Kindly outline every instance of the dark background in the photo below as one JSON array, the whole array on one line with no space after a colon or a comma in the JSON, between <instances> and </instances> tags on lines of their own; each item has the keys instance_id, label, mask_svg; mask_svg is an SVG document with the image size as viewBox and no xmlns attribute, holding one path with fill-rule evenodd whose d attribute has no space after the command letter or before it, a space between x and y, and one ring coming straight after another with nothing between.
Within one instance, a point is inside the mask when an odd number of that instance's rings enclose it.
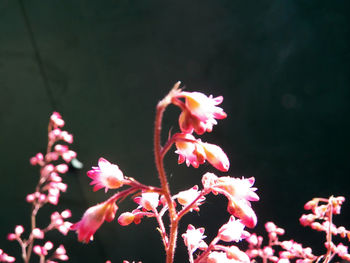
<instances>
[{"instance_id":1,"label":"dark background","mask_svg":"<svg viewBox=\"0 0 350 263\"><path fill-rule=\"evenodd\" d=\"M76 223L87 208L107 198L103 191L93 193L86 173L101 155L119 165L125 174L148 184L158 185L153 159L152 140L153 121L156 102L163 97L177 80L181 80L188 91L199 91L216 96L223 95L225 99L222 105L228 115L211 133L203 136L203 140L221 145L231 160L230 176L255 177L261 201L253 205L260 219L256 231L262 233L264 221L273 220L287 231L286 237L315 247L316 252L322 252L323 235L301 227L298 222L305 202L316 196L344 195L349 198L350 142L349 35L349 1L294 0L278 1L238 1L232 0L208 1L112 0L108 1L34 0L0 0L0 163L1 191L0 248L20 259L18 244L7 242L6 235L18 224L29 225L30 206L24 201L26 195L34 190L38 177L38 168L29 166L29 158L38 152L45 150L48 118L53 110L59 111L66 122L66 129L75 135L74 149L84 166L82 170L71 171L64 179L68 186L68 192L62 195L59 208L49 206L39 212L39 224L46 224L48 212L70 208L73 213L72 221ZM137 226L121 227L115 222L104 224L95 236L95 241L86 245L77 242L75 232L63 237L53 231L50 238L55 244L64 243L72 262L104 262L107 258L117 263L124 259L148 262L164 262L164 255L154 220L149 219ZM225 198L211 197L201 210L199 218L196 212L187 216L181 224L181 234L190 222L198 227L207 226L208 242L216 233L216 229L228 219ZM174 193L200 183L201 175L207 171L217 172L207 164L197 169L176 165L177 157L171 149L166 160L166 166ZM165 114L164 138L168 129L178 130L177 121L179 110L172 106ZM344 214L335 219L335 223L349 225L350 205L346 202L343 208ZM181 237L175 262L185 262L186 254ZM136 207L131 201L121 204L118 214Z\"/></svg>"}]
</instances>

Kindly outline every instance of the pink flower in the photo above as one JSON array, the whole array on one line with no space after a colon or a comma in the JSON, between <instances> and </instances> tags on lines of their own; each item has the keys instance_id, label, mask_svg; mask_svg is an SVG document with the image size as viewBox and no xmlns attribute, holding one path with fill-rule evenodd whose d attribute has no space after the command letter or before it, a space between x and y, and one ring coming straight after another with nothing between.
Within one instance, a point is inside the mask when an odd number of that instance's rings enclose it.
<instances>
[{"instance_id":1,"label":"pink flower","mask_svg":"<svg viewBox=\"0 0 350 263\"><path fill-rule=\"evenodd\" d=\"M99 167L92 167L93 169L87 172L87 175L94 180L90 183L91 185L95 184L93 190L96 191L104 187L105 187L105 192L107 192L109 188L110 189L116 189L120 187L124 184L124 177L122 172L117 165L113 164L112 164L105 159L104 158L100 158L98 162Z\"/></svg>"},{"instance_id":2,"label":"pink flower","mask_svg":"<svg viewBox=\"0 0 350 263\"><path fill-rule=\"evenodd\" d=\"M228 207L227 208L228 212L236 217L240 218L242 223L246 226L250 228L254 228L256 226L257 222L257 217L254 211L251 207L249 202L243 199L239 200L229 199Z\"/></svg>"},{"instance_id":3,"label":"pink flower","mask_svg":"<svg viewBox=\"0 0 350 263\"><path fill-rule=\"evenodd\" d=\"M200 194L200 191L198 191L198 186L196 185L190 189L183 191L179 192L178 194L173 197L178 199L176 200L184 207L191 204ZM192 207L195 211L199 211L199 207L205 199L205 197L203 196L201 197L200 197Z\"/></svg>"},{"instance_id":4,"label":"pink flower","mask_svg":"<svg viewBox=\"0 0 350 263\"><path fill-rule=\"evenodd\" d=\"M223 119L227 116L225 112L221 108L217 107L223 100L223 97L221 96L214 98L211 95L208 97L202 93L198 92L180 92L177 96L177 98L185 98L185 103L175 102L175 104L178 104L183 110L179 118L179 123L181 131L187 133L192 133L193 129L197 134L202 134L207 131L211 133L213 125L217 124L216 119Z\"/></svg>"},{"instance_id":5,"label":"pink flower","mask_svg":"<svg viewBox=\"0 0 350 263\"><path fill-rule=\"evenodd\" d=\"M245 238L249 236L249 233L245 231L244 230L245 225L241 223L241 220L236 220L234 216L231 216L228 222L221 227L218 232L218 238L219 236L222 241L228 242L232 242L233 241L238 242Z\"/></svg>"},{"instance_id":6,"label":"pink flower","mask_svg":"<svg viewBox=\"0 0 350 263\"><path fill-rule=\"evenodd\" d=\"M63 127L65 123L60 114L61 113L55 112L54 111L50 118L50 120L56 128L57 127Z\"/></svg>"},{"instance_id":7,"label":"pink flower","mask_svg":"<svg viewBox=\"0 0 350 263\"><path fill-rule=\"evenodd\" d=\"M68 172L69 168L67 164L60 164L55 167L56 171L63 174Z\"/></svg>"},{"instance_id":8,"label":"pink flower","mask_svg":"<svg viewBox=\"0 0 350 263\"><path fill-rule=\"evenodd\" d=\"M203 148L205 153L206 159L209 163L217 169L224 172L227 172L229 168L230 164L229 160L225 153L224 152L219 146L212 144L208 143L200 142L200 144Z\"/></svg>"},{"instance_id":9,"label":"pink flower","mask_svg":"<svg viewBox=\"0 0 350 263\"><path fill-rule=\"evenodd\" d=\"M57 212L52 213L51 216L51 220L50 227L54 228L61 232L63 235L67 235L67 234L70 229L72 225L73 224L67 221L64 221L64 219L71 217L71 211L69 210L64 210L61 214Z\"/></svg>"},{"instance_id":10,"label":"pink flower","mask_svg":"<svg viewBox=\"0 0 350 263\"><path fill-rule=\"evenodd\" d=\"M244 199L248 201L258 201L259 199L258 195L255 192L258 188L252 187L255 181L254 177L248 178L247 179L243 178L242 179L238 178L234 178L227 176L225 177L218 177L216 185L212 188L215 190L235 199Z\"/></svg>"},{"instance_id":11,"label":"pink flower","mask_svg":"<svg viewBox=\"0 0 350 263\"><path fill-rule=\"evenodd\" d=\"M44 246L41 246L37 245L33 247L33 250L37 255L42 256L46 256L48 254L48 250L51 250L53 247L53 243L49 241L45 243Z\"/></svg>"},{"instance_id":12,"label":"pink flower","mask_svg":"<svg viewBox=\"0 0 350 263\"><path fill-rule=\"evenodd\" d=\"M203 164L205 161L206 156L203 147L197 143L197 141L193 135L189 134L188 134L183 133L175 135L177 139L175 144L177 149L175 153L179 154L178 163L179 164L180 164L186 161L186 165L188 166L191 164L193 167L198 168L199 164Z\"/></svg>"},{"instance_id":13,"label":"pink flower","mask_svg":"<svg viewBox=\"0 0 350 263\"><path fill-rule=\"evenodd\" d=\"M182 234L182 238L184 239L184 242L188 249L188 250L191 254L196 250L199 248L199 249L203 250L207 248L208 247L206 243L202 240L207 236L203 235L204 233L205 228L200 228L196 229L193 225L189 224L187 229L186 233Z\"/></svg>"},{"instance_id":14,"label":"pink flower","mask_svg":"<svg viewBox=\"0 0 350 263\"><path fill-rule=\"evenodd\" d=\"M14 257L7 255L9 254L4 253L4 252L1 248L0 250L0 262L15 262L16 259Z\"/></svg>"},{"instance_id":15,"label":"pink flower","mask_svg":"<svg viewBox=\"0 0 350 263\"><path fill-rule=\"evenodd\" d=\"M44 165L44 161L43 163L44 158L42 153L37 153L36 156L35 156L31 158L30 157L30 161L31 165L35 165L39 164L40 166Z\"/></svg>"},{"instance_id":16,"label":"pink flower","mask_svg":"<svg viewBox=\"0 0 350 263\"><path fill-rule=\"evenodd\" d=\"M66 253L66 251L63 245L60 245L55 251L52 257L53 258L63 261L67 261L69 258Z\"/></svg>"},{"instance_id":17,"label":"pink flower","mask_svg":"<svg viewBox=\"0 0 350 263\"><path fill-rule=\"evenodd\" d=\"M107 223L114 219L117 208L116 204L114 202L110 202L106 201L106 202L99 204L89 208L84 214L81 220L71 226L71 230L76 230L78 235L78 240L82 242L87 243L93 239L93 235L106 219Z\"/></svg>"},{"instance_id":18,"label":"pink flower","mask_svg":"<svg viewBox=\"0 0 350 263\"><path fill-rule=\"evenodd\" d=\"M142 196L135 197L134 200L135 202L145 209L149 211L151 210L152 211L156 209L158 207L159 203L159 194L157 193L149 192L145 192L140 195Z\"/></svg>"},{"instance_id":19,"label":"pink flower","mask_svg":"<svg viewBox=\"0 0 350 263\"><path fill-rule=\"evenodd\" d=\"M32 230L32 234L34 238L39 239L43 239L44 237L44 233L41 229L37 228L35 228Z\"/></svg>"},{"instance_id":20,"label":"pink flower","mask_svg":"<svg viewBox=\"0 0 350 263\"><path fill-rule=\"evenodd\" d=\"M193 135L184 133L178 133L173 136L177 150L174 152L180 155L179 156L178 163L180 164L186 161L187 166L191 165L196 168L198 168L199 164L203 164L206 160L212 165L219 170L224 172L228 171L230 164L228 158L224 152L219 146L212 144L203 142L200 140L195 138Z\"/></svg>"},{"instance_id":21,"label":"pink flower","mask_svg":"<svg viewBox=\"0 0 350 263\"><path fill-rule=\"evenodd\" d=\"M245 263L249 263L250 261L250 260L247 254L242 251L237 247L235 246L230 246L226 252L226 254L229 259L233 259L239 262Z\"/></svg>"},{"instance_id":22,"label":"pink flower","mask_svg":"<svg viewBox=\"0 0 350 263\"><path fill-rule=\"evenodd\" d=\"M238 261L231 259L229 259L226 254L225 252L212 251L208 256L206 261L204 262L209 263L235 263Z\"/></svg>"},{"instance_id":23,"label":"pink flower","mask_svg":"<svg viewBox=\"0 0 350 263\"><path fill-rule=\"evenodd\" d=\"M202 182L204 189L211 189L216 185L218 177L213 173L210 173L209 172L205 173L202 177Z\"/></svg>"},{"instance_id":24,"label":"pink flower","mask_svg":"<svg viewBox=\"0 0 350 263\"><path fill-rule=\"evenodd\" d=\"M218 177L213 174L208 173L203 176L202 181L203 185L205 189L210 189L215 194L224 194L228 199L228 206L227 208L228 212L236 217L240 218L242 223L248 227L252 228L256 225L257 221L256 215L251 206L249 201L258 201L259 199L258 195L255 192L256 188L252 187L255 181L253 177L247 179L243 178L233 178L228 176L224 177Z\"/></svg>"},{"instance_id":25,"label":"pink flower","mask_svg":"<svg viewBox=\"0 0 350 263\"><path fill-rule=\"evenodd\" d=\"M123 226L126 226L134 222L135 216L133 213L129 212L125 212L121 214L118 219L118 223Z\"/></svg>"}]
</instances>

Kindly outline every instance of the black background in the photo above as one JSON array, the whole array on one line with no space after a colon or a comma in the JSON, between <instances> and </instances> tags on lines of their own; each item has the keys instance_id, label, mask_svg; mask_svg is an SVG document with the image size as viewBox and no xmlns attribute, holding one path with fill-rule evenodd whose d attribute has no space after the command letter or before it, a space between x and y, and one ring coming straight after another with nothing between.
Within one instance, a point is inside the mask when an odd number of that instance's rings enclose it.
<instances>
[{"instance_id":1,"label":"black background","mask_svg":"<svg viewBox=\"0 0 350 263\"><path fill-rule=\"evenodd\" d=\"M188 91L197 91L224 97L223 107L228 115L211 133L203 136L203 140L220 145L229 156L231 163L229 174L233 176L255 177L261 201L253 204L260 220L256 231L262 233L264 221L272 220L287 231L286 238L292 238L322 252L323 235L301 227L298 222L305 202L316 196L327 197L333 194L350 197L348 179L350 169L349 72L349 1L236 1L232 0L212 1L159 1L155 0L83 1L1 0L0 5L0 157L1 194L0 247L10 254L20 258L18 244L6 242L6 235L18 224L29 226L30 207L24 200L26 195L33 191L38 177L38 168L29 166L29 158L46 147L46 131L49 116L53 110L59 111L67 123L65 128L75 136L74 148L85 167L79 171L72 171L63 179L68 185L68 192L62 195L58 210L70 208L73 214L72 222L78 221L88 207L104 200L114 192L92 192L86 172L102 156L119 165L125 174L148 184L159 185L153 160L152 135L155 105L168 91L176 81L181 80ZM49 237L55 244L64 243L72 262L103 262L107 259L120 263L122 259L164 262L164 255L154 220L149 219L137 226L121 227L115 222L104 224L95 236L95 241L87 245L77 243L75 232L63 238L53 231ZM190 222L197 227L207 226L208 242L216 233L216 229L228 219L225 198L210 197L199 213L188 215L181 225L181 234ZM166 159L166 167L174 193L200 183L201 175L207 171L217 172L207 164L197 169L176 165L177 158L172 149ZM177 132L178 109L172 107L165 113L164 138L170 128ZM343 208L344 214L335 220L339 225L349 223L350 205L346 202ZM180 237L175 262L186 262L186 252ZM57 208L49 206L39 212L39 225L47 223L48 214ZM118 214L133 209L136 205L129 201L121 204Z\"/></svg>"}]
</instances>

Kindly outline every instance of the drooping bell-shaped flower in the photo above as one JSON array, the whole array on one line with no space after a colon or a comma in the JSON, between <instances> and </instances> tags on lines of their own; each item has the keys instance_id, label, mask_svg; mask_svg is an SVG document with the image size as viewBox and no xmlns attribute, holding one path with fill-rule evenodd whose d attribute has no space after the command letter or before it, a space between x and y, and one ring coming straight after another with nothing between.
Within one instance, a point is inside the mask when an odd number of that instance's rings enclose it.
<instances>
[{"instance_id":1,"label":"drooping bell-shaped flower","mask_svg":"<svg viewBox=\"0 0 350 263\"><path fill-rule=\"evenodd\" d=\"M113 202L106 201L106 202L101 203L89 208L84 214L81 220L71 226L71 230L76 230L78 236L78 240L82 242L87 243L92 239L94 234L97 230L102 224L106 220L108 223L114 219L117 208L117 205Z\"/></svg>"},{"instance_id":2,"label":"drooping bell-shaped flower","mask_svg":"<svg viewBox=\"0 0 350 263\"><path fill-rule=\"evenodd\" d=\"M223 109L217 106L223 101L223 97L221 96L214 98L210 95L209 97L199 92L180 92L177 96L177 98L185 98L185 103L181 107L183 111L180 115L179 120L180 129L186 133L192 133L193 129L199 135L205 132L211 132L213 127L217 123L216 119L223 119L227 116Z\"/></svg>"},{"instance_id":3,"label":"drooping bell-shaped flower","mask_svg":"<svg viewBox=\"0 0 350 263\"><path fill-rule=\"evenodd\" d=\"M236 217L240 218L241 222L246 226L250 228L254 228L256 226L257 222L257 217L249 202L243 199L237 200L233 199L229 199L228 206L227 208L228 212Z\"/></svg>"},{"instance_id":4,"label":"drooping bell-shaped flower","mask_svg":"<svg viewBox=\"0 0 350 263\"><path fill-rule=\"evenodd\" d=\"M205 197L203 196L199 197L201 193L198 189L199 189L197 184L191 188L187 190L182 191L175 195L174 198L176 198L179 203L184 207L191 204L191 203L197 199L197 200L193 205L191 209L194 209L195 211L199 211L199 207L205 199Z\"/></svg>"},{"instance_id":5,"label":"drooping bell-shaped flower","mask_svg":"<svg viewBox=\"0 0 350 263\"><path fill-rule=\"evenodd\" d=\"M116 189L120 187L124 184L125 180L122 172L117 165L111 163L105 159L104 158L100 158L98 162L98 167L93 167L93 169L87 172L87 174L93 181L89 184L94 185L95 185L93 189L95 191L96 191L102 188L105 188L105 192L107 192L109 188L110 189Z\"/></svg>"},{"instance_id":6,"label":"drooping bell-shaped flower","mask_svg":"<svg viewBox=\"0 0 350 263\"><path fill-rule=\"evenodd\" d=\"M205 161L205 154L204 150L202 146L198 144L194 136L190 134L182 133L176 136L177 139L175 144L177 149L175 153L179 154L178 163L180 164L184 162L186 162L187 166L191 165L196 168L198 168L201 163L202 165Z\"/></svg>"},{"instance_id":7,"label":"drooping bell-shaped flower","mask_svg":"<svg viewBox=\"0 0 350 263\"><path fill-rule=\"evenodd\" d=\"M250 228L254 228L257 222L257 217L254 211L251 207L250 201L259 201L259 196L254 192L258 189L252 187L255 181L253 177L247 179L245 178L235 178L227 176L225 177L218 177L214 174L210 173L205 173L202 178L202 183L205 189L211 190L213 194L222 194L226 196L228 200L228 205L227 209L230 214L234 216L239 218L244 225Z\"/></svg>"},{"instance_id":8,"label":"drooping bell-shaped flower","mask_svg":"<svg viewBox=\"0 0 350 263\"><path fill-rule=\"evenodd\" d=\"M139 196L134 198L134 201L138 204L145 209L149 211L153 211L154 210L158 207L159 203L159 195L158 193L150 192L144 192Z\"/></svg>"},{"instance_id":9,"label":"drooping bell-shaped flower","mask_svg":"<svg viewBox=\"0 0 350 263\"><path fill-rule=\"evenodd\" d=\"M207 161L217 169L224 172L227 172L229 168L230 164L228 157L220 147L216 145L208 143L200 142L200 145L203 147Z\"/></svg>"},{"instance_id":10,"label":"drooping bell-shaped flower","mask_svg":"<svg viewBox=\"0 0 350 263\"><path fill-rule=\"evenodd\" d=\"M225 177L219 177L214 188L218 190L222 190L224 194L225 194L236 199L244 199L248 201L259 201L259 196L254 192L258 189L254 187L252 187L255 181L254 177L248 178L235 178L227 176Z\"/></svg>"},{"instance_id":11,"label":"drooping bell-shaped flower","mask_svg":"<svg viewBox=\"0 0 350 263\"><path fill-rule=\"evenodd\" d=\"M177 150L174 152L180 155L179 156L178 163L180 164L186 161L187 166L191 165L196 168L198 168L199 164L203 164L206 160L212 165L219 170L224 172L228 171L230 165L229 160L227 156L224 152L219 146L212 144L203 142L199 139L196 139L193 135L184 133L178 133L173 136Z\"/></svg>"}]
</instances>

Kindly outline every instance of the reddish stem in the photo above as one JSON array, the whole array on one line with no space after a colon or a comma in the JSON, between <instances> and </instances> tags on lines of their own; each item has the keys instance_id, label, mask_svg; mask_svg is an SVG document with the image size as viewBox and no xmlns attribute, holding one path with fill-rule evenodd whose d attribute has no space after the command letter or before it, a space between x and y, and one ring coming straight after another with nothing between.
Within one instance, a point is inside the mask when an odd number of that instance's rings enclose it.
<instances>
[{"instance_id":1,"label":"reddish stem","mask_svg":"<svg viewBox=\"0 0 350 263\"><path fill-rule=\"evenodd\" d=\"M332 248L331 249L332 241L332 229L331 231L332 223L332 219L333 201L333 196L331 196L328 201L328 223L329 223L328 227L328 231L326 232L327 236L326 237L326 241L328 244L327 252L326 257L324 263L328 263L329 262L331 258Z\"/></svg>"},{"instance_id":2,"label":"reddish stem","mask_svg":"<svg viewBox=\"0 0 350 263\"><path fill-rule=\"evenodd\" d=\"M169 242L167 247L165 248L166 252L166 263L173 263L175 250L178 231L178 227L177 214L174 204L172 200L169 186L168 182L164 168L163 159L164 155L162 155L161 136L162 120L165 109L170 104L172 99L177 92L180 82L178 82L165 98L159 102L156 109L156 113L154 131L154 145L155 163L160 181L163 194L166 200L169 210L170 225Z\"/></svg>"}]
</instances>

